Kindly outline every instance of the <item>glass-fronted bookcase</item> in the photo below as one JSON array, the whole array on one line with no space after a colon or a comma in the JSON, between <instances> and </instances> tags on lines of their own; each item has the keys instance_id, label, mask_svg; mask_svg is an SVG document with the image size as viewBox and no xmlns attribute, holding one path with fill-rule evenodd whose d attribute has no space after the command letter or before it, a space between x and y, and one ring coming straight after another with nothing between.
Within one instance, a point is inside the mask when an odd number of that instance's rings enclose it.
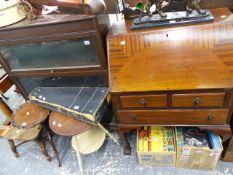
<instances>
[{"instance_id":1,"label":"glass-fronted bookcase","mask_svg":"<svg viewBox=\"0 0 233 175\"><path fill-rule=\"evenodd\" d=\"M0 28L0 61L7 73L24 97L27 99L29 93L38 86L53 87L59 86L63 87L82 86L107 86L107 65L105 39L105 35L107 30L107 26L98 24L98 21L95 16L87 15L65 14L63 15L59 15L39 16L35 21L25 20L8 27Z\"/></svg>"}]
</instances>

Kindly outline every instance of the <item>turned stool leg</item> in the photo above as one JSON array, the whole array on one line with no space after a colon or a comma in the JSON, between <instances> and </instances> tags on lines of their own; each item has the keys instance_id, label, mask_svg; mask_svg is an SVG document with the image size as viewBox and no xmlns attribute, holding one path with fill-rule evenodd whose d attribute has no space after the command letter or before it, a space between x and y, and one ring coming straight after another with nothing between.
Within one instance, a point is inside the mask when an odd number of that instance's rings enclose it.
<instances>
[{"instance_id":1,"label":"turned stool leg","mask_svg":"<svg viewBox=\"0 0 233 175\"><path fill-rule=\"evenodd\" d=\"M78 160L79 167L80 171L80 175L83 175L84 171L83 173L83 168L82 161L81 154L78 149L80 148L77 148L76 153Z\"/></svg>"},{"instance_id":2,"label":"turned stool leg","mask_svg":"<svg viewBox=\"0 0 233 175\"><path fill-rule=\"evenodd\" d=\"M58 162L58 166L61 167L61 162L60 161L59 154L55 145L53 141L53 137L50 131L47 131L48 140L54 152L56 158Z\"/></svg>"},{"instance_id":3,"label":"turned stool leg","mask_svg":"<svg viewBox=\"0 0 233 175\"><path fill-rule=\"evenodd\" d=\"M38 143L41 152L46 158L48 161L51 161L51 158L46 149L46 145L45 145L44 141L40 140L37 140L37 145Z\"/></svg>"},{"instance_id":4,"label":"turned stool leg","mask_svg":"<svg viewBox=\"0 0 233 175\"><path fill-rule=\"evenodd\" d=\"M8 142L10 146L11 150L13 153L15 157L19 157L19 155L17 151L17 149L13 140L9 139L8 138Z\"/></svg>"}]
</instances>

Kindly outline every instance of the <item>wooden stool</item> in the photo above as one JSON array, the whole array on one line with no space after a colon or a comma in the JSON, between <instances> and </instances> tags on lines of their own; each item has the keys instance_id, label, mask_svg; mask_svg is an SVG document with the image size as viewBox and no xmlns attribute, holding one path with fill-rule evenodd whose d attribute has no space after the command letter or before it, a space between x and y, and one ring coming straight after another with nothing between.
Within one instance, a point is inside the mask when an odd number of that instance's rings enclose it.
<instances>
[{"instance_id":1,"label":"wooden stool","mask_svg":"<svg viewBox=\"0 0 233 175\"><path fill-rule=\"evenodd\" d=\"M61 113L57 112L52 112L49 118L49 126L53 132L54 132L59 135L66 136L72 136L80 134L86 131L92 127L92 125L82 122L76 119ZM82 164L81 153L77 150L76 149L76 153L78 160L78 162L80 170L80 175L83 175L83 168Z\"/></svg>"},{"instance_id":2,"label":"wooden stool","mask_svg":"<svg viewBox=\"0 0 233 175\"><path fill-rule=\"evenodd\" d=\"M80 170L80 175L83 175L83 170L81 154L89 154L96 151L97 150L101 147L104 142L106 134L108 135L114 140L113 136L106 130L101 126L103 125L96 125L96 126L83 122L71 117L61 113L52 111L49 117L49 125L52 131L59 135L68 136L73 136L71 142L72 146L76 152L77 157Z\"/></svg>"},{"instance_id":3,"label":"wooden stool","mask_svg":"<svg viewBox=\"0 0 233 175\"><path fill-rule=\"evenodd\" d=\"M47 152L45 144L45 141L48 141L52 147L53 150L58 161L58 166L60 167L61 165L57 150L55 144L54 144L52 139L52 135L45 123L46 118L50 115L50 111L42 107L32 103L28 102L25 103L25 104L20 107L20 108L12 118L12 125L18 129L29 130L33 128L37 125L39 124L40 126L40 131L38 135L33 140L35 140L38 144L42 153L46 158L49 161L51 161L51 158ZM14 153L15 157L18 157L17 147L27 142L32 140L32 139L26 140L16 146L13 140L15 139L9 139L8 141L11 147L12 152Z\"/></svg>"},{"instance_id":4,"label":"wooden stool","mask_svg":"<svg viewBox=\"0 0 233 175\"><path fill-rule=\"evenodd\" d=\"M19 155L16 148L23 144L30 141L35 140L38 142L41 151L46 158L47 160L51 161L51 157L48 154L45 145L46 144L42 141L37 140L38 137L42 129L40 124L39 124L34 127L29 129L19 129L13 126L0 126L0 137L2 137L8 139L8 142L12 151L13 152L15 157L19 157ZM20 140L24 142L19 143L21 144L15 145L14 140Z\"/></svg>"}]
</instances>

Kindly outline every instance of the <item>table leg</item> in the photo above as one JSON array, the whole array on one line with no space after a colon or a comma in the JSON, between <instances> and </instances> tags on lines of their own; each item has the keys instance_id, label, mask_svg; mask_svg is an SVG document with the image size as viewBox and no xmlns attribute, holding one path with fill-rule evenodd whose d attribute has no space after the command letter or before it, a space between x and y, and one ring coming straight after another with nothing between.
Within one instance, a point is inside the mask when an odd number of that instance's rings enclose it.
<instances>
[{"instance_id":1,"label":"table leg","mask_svg":"<svg viewBox=\"0 0 233 175\"><path fill-rule=\"evenodd\" d=\"M38 143L41 153L45 156L48 161L51 161L52 160L50 156L47 151L46 146L44 142L45 141L40 140L36 140L37 144Z\"/></svg>"},{"instance_id":2,"label":"table leg","mask_svg":"<svg viewBox=\"0 0 233 175\"><path fill-rule=\"evenodd\" d=\"M15 157L19 157L19 155L17 151L17 147L15 145L14 141L10 139L8 139L8 142L10 146L12 152L13 152Z\"/></svg>"},{"instance_id":3,"label":"table leg","mask_svg":"<svg viewBox=\"0 0 233 175\"><path fill-rule=\"evenodd\" d=\"M54 152L56 158L58 162L58 166L61 167L61 162L60 161L59 154L55 145L53 141L53 137L51 132L49 131L47 131L48 136L47 134L48 140Z\"/></svg>"},{"instance_id":4,"label":"table leg","mask_svg":"<svg viewBox=\"0 0 233 175\"><path fill-rule=\"evenodd\" d=\"M82 162L81 154L77 149L76 152L78 160L79 167L80 171L80 175L83 175L84 174Z\"/></svg>"},{"instance_id":5,"label":"table leg","mask_svg":"<svg viewBox=\"0 0 233 175\"><path fill-rule=\"evenodd\" d=\"M117 129L117 131L119 135L121 140L123 140L125 144L124 151L124 155L131 155L131 147L127 138L126 137L126 132L129 130Z\"/></svg>"}]
</instances>

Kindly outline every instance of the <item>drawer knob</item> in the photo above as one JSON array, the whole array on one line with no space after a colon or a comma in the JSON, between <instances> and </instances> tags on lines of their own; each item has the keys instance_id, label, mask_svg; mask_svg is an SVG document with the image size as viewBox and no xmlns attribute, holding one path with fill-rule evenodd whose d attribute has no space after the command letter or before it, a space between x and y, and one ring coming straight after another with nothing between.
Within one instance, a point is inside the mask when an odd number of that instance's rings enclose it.
<instances>
[{"instance_id":1,"label":"drawer knob","mask_svg":"<svg viewBox=\"0 0 233 175\"><path fill-rule=\"evenodd\" d=\"M201 101L200 97L196 97L193 102L194 106L194 107L198 107L200 105Z\"/></svg>"},{"instance_id":2,"label":"drawer knob","mask_svg":"<svg viewBox=\"0 0 233 175\"><path fill-rule=\"evenodd\" d=\"M50 73L54 73L54 70L50 70Z\"/></svg>"},{"instance_id":3,"label":"drawer knob","mask_svg":"<svg viewBox=\"0 0 233 175\"><path fill-rule=\"evenodd\" d=\"M212 121L214 117L213 115L208 115L207 119L208 121Z\"/></svg>"},{"instance_id":4,"label":"drawer knob","mask_svg":"<svg viewBox=\"0 0 233 175\"><path fill-rule=\"evenodd\" d=\"M143 99L141 99L140 102L142 106L142 107L146 107L147 105L147 100Z\"/></svg>"},{"instance_id":5,"label":"drawer knob","mask_svg":"<svg viewBox=\"0 0 233 175\"><path fill-rule=\"evenodd\" d=\"M132 120L136 120L136 117L138 117L134 114L130 114L131 121Z\"/></svg>"}]
</instances>

